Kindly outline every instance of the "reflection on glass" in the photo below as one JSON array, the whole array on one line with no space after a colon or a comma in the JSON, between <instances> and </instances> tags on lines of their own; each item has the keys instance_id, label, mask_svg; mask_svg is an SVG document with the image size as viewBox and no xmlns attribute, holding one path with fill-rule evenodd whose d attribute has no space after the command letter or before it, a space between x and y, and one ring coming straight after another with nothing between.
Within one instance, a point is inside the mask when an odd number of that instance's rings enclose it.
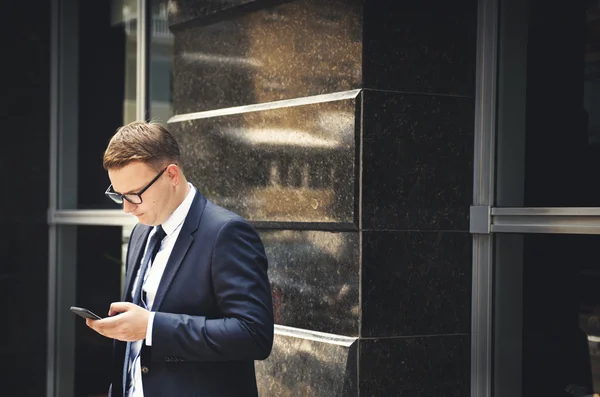
<instances>
[{"instance_id":1,"label":"reflection on glass","mask_svg":"<svg viewBox=\"0 0 600 397\"><path fill-rule=\"evenodd\" d=\"M172 74L173 52L173 36L169 28L169 24L167 14L167 8L168 2L165 0L152 0L151 5L150 50L148 55L150 75L149 81L150 111L150 118L155 121L161 123L166 123L173 114L172 105Z\"/></svg>"},{"instance_id":2,"label":"reflection on glass","mask_svg":"<svg viewBox=\"0 0 600 397\"><path fill-rule=\"evenodd\" d=\"M102 316L106 315L111 303L120 300L121 292L123 260L122 256L123 236L124 232L121 227L78 226L77 230L76 247L76 298L72 305L87 308ZM101 336L87 327L83 319L75 318L75 330L74 397L106 396L108 391L111 367L112 345L112 340Z\"/></svg>"},{"instance_id":3,"label":"reflection on glass","mask_svg":"<svg viewBox=\"0 0 600 397\"><path fill-rule=\"evenodd\" d=\"M584 93L584 106L588 115L587 119L589 139L590 143L600 143L600 5L596 2L589 2L589 6L586 11L586 31L585 54L585 70Z\"/></svg>"},{"instance_id":4,"label":"reflection on glass","mask_svg":"<svg viewBox=\"0 0 600 397\"><path fill-rule=\"evenodd\" d=\"M505 0L501 4L512 3L503 13L510 22L501 29L501 53L499 83L499 149L505 149L498 154L499 204L505 206L549 207L592 207L600 205L598 184L594 182L600 163L600 67L600 7L597 1L564 1L560 2Z\"/></svg>"},{"instance_id":5,"label":"reflection on glass","mask_svg":"<svg viewBox=\"0 0 600 397\"><path fill-rule=\"evenodd\" d=\"M355 154L355 110L356 102L354 98L344 100L285 108L280 108L169 124L170 128L182 147L183 162L189 178L210 199L252 221L328 222L352 223L354 218Z\"/></svg>"},{"instance_id":6,"label":"reflection on glass","mask_svg":"<svg viewBox=\"0 0 600 397\"><path fill-rule=\"evenodd\" d=\"M59 154L65 169L73 170L71 175L61 175L62 184L67 191L72 190L77 192L77 198L65 200L65 209L114 209L115 205L98 193L110 183L102 166L102 155L110 138L120 126L136 119L136 104L137 18L137 2L133 0L113 0L109 1L78 1L78 37L66 37L65 41L78 45L78 59L73 64L74 87L64 86L66 99L69 104L74 98L78 98L76 111L71 112L70 116L77 120L77 130L73 131L65 124L63 133L77 136L66 135L62 147L67 152Z\"/></svg>"},{"instance_id":7,"label":"reflection on glass","mask_svg":"<svg viewBox=\"0 0 600 397\"><path fill-rule=\"evenodd\" d=\"M111 25L117 28L124 29L125 34L124 75L125 80L124 82L123 117L123 124L137 120L136 112L137 62L137 1L131 0L112 0L111 7Z\"/></svg>"},{"instance_id":8,"label":"reflection on glass","mask_svg":"<svg viewBox=\"0 0 600 397\"><path fill-rule=\"evenodd\" d=\"M497 291L496 312L496 393L499 397L520 395L525 396L585 396L600 392L600 264L599 255L600 235L548 235L527 234L523 235L498 235Z\"/></svg>"}]
</instances>

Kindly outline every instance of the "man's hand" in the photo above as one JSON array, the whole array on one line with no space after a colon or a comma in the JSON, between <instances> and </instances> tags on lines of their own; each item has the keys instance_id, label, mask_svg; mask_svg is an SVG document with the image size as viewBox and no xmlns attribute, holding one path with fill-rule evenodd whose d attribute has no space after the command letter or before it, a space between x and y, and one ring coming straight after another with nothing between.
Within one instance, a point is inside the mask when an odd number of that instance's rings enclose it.
<instances>
[{"instance_id":1,"label":"man's hand","mask_svg":"<svg viewBox=\"0 0 600 397\"><path fill-rule=\"evenodd\" d=\"M86 324L91 328L103 336L123 341L133 342L145 339L146 335L149 317L149 312L141 307L132 303L124 302L117 302L111 304L108 317L101 320L96 320L86 319Z\"/></svg>"}]
</instances>

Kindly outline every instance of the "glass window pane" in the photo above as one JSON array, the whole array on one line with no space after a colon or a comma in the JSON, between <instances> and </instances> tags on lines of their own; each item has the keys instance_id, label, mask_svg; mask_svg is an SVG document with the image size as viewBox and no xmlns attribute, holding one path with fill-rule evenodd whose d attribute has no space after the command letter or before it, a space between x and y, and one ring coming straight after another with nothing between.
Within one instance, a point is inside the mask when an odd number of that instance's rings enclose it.
<instances>
[{"instance_id":1,"label":"glass window pane","mask_svg":"<svg viewBox=\"0 0 600 397\"><path fill-rule=\"evenodd\" d=\"M124 60L125 64L124 77L123 124L125 124L136 120L137 90L137 1L127 0L112 0L112 13L121 17L116 24L113 23L116 29L124 28L126 38Z\"/></svg>"},{"instance_id":2,"label":"glass window pane","mask_svg":"<svg viewBox=\"0 0 600 397\"><path fill-rule=\"evenodd\" d=\"M600 161L600 43L599 25L600 7L599 2L582 1L502 0L501 7L499 54L498 141L497 206L559 207L580 206L600 206L600 188L594 177Z\"/></svg>"},{"instance_id":3,"label":"glass window pane","mask_svg":"<svg viewBox=\"0 0 600 397\"><path fill-rule=\"evenodd\" d=\"M150 74L149 82L150 104L150 115L151 119L165 124L172 115L172 74L173 52L173 36L169 28L167 8L167 0L151 0L150 52L148 57Z\"/></svg>"},{"instance_id":4,"label":"glass window pane","mask_svg":"<svg viewBox=\"0 0 600 397\"><path fill-rule=\"evenodd\" d=\"M137 2L129 0L113 0L109 2L98 2L80 1L79 66L79 104L78 173L78 197L77 208L119 208L102 195L109 183L105 172L102 168L102 156L109 139L118 127L125 123L136 120L136 104Z\"/></svg>"},{"instance_id":5,"label":"glass window pane","mask_svg":"<svg viewBox=\"0 0 600 397\"><path fill-rule=\"evenodd\" d=\"M600 236L592 235L501 234L496 237L495 314L495 360L494 397L537 396L582 396L600 392L600 280L600 263L597 252Z\"/></svg>"},{"instance_id":6,"label":"glass window pane","mask_svg":"<svg viewBox=\"0 0 600 397\"><path fill-rule=\"evenodd\" d=\"M110 183L102 166L102 157L108 141L118 127L136 119L137 35L137 2L133 0L113 0L108 1L80 1L66 4L72 10L64 13L69 16L60 23L69 29L62 38L63 57L61 61L63 69L60 84L62 98L61 109L61 138L59 142L60 198L60 209L89 209L118 208L102 194Z\"/></svg>"},{"instance_id":7,"label":"glass window pane","mask_svg":"<svg viewBox=\"0 0 600 397\"><path fill-rule=\"evenodd\" d=\"M107 315L111 303L121 299L126 248L131 228L126 228L111 226L60 226L62 237L58 278L61 289L58 295L57 320L57 351L59 355L57 362L58 395L66 397L87 397L106 396L108 391L113 341L98 334L86 326L85 320L68 311L71 305L86 308L103 317Z\"/></svg>"}]
</instances>

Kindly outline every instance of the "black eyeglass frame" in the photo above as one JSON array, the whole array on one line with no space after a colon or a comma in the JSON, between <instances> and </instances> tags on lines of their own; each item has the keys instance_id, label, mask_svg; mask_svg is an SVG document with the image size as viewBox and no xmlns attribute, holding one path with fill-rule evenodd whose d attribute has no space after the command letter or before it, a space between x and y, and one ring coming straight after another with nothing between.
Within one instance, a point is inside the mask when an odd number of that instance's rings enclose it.
<instances>
[{"instance_id":1,"label":"black eyeglass frame","mask_svg":"<svg viewBox=\"0 0 600 397\"><path fill-rule=\"evenodd\" d=\"M168 168L167 166L158 173L154 179L149 182L146 186L136 193L128 193L124 194L114 191L112 184L109 186L105 192L105 195L112 199L115 203L119 204L123 204L124 200L125 200L134 205L139 205L143 203L142 194L152 186ZM135 202L126 196L136 196L139 200L139 202Z\"/></svg>"}]
</instances>

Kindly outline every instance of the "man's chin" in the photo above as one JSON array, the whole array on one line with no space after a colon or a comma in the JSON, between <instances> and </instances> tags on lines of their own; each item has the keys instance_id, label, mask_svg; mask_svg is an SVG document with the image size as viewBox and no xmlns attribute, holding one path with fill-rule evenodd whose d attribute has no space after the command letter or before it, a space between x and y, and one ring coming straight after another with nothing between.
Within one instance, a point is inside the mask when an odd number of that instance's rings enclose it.
<instances>
[{"instance_id":1,"label":"man's chin","mask_svg":"<svg viewBox=\"0 0 600 397\"><path fill-rule=\"evenodd\" d=\"M139 216L141 217L137 217L139 223L144 225L152 227L157 226L156 222L153 222L143 216Z\"/></svg>"},{"instance_id":2,"label":"man's chin","mask_svg":"<svg viewBox=\"0 0 600 397\"><path fill-rule=\"evenodd\" d=\"M149 226L153 226L151 225L150 225L146 217L145 218L145 214L141 214L143 215L135 215L138 220L139 223Z\"/></svg>"}]
</instances>

